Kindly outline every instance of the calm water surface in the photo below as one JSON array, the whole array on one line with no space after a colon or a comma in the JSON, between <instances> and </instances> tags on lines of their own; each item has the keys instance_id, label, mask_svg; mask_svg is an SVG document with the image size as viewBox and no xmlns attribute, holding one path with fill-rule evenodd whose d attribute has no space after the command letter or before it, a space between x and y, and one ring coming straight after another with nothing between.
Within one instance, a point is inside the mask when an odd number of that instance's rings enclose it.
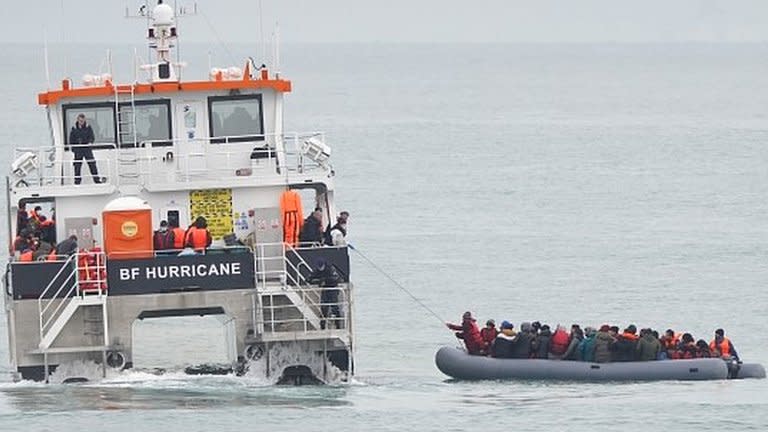
<instances>
[{"instance_id":1,"label":"calm water surface","mask_svg":"<svg viewBox=\"0 0 768 432\"><path fill-rule=\"evenodd\" d=\"M768 47L761 45L437 45L291 45L284 47L283 72L295 82L286 104L286 130L326 130L332 145L340 207L351 210L350 240L445 319L457 320L466 308L485 318L596 325L605 322L687 330L707 340L714 329L723 326L745 359L767 363L768 253ZM433 354L440 345L456 343L440 323L353 255L357 295L357 381L346 387L277 388L255 378L160 376L134 371L84 386L43 385L29 382L0 384L0 430L81 431L105 426L114 431L154 430L193 431L258 429L331 430L606 430L766 430L768 426L768 381L599 384L505 382L461 383L448 381L434 366ZM8 167L10 147L48 141L43 110L35 105L35 93L45 86L39 47L3 46L0 69L4 84L0 137L6 148L0 165ZM71 52L73 76L97 70L103 47L90 47ZM187 47L185 55L199 77L204 73L208 47ZM7 345L0 342L0 371L7 371ZM132 48L124 46L113 53L127 65ZM184 338L185 325L167 329L168 337ZM252 53L245 47L231 48L236 59ZM62 51L51 50L54 67L61 66ZM223 55L214 62L222 66L233 63Z\"/></svg>"}]
</instances>

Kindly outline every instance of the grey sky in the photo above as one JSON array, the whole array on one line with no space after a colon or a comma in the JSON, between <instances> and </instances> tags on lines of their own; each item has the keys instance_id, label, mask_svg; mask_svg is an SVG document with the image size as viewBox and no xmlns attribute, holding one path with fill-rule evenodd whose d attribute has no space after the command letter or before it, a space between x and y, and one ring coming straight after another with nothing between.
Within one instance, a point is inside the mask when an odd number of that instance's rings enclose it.
<instances>
[{"instance_id":1,"label":"grey sky","mask_svg":"<svg viewBox=\"0 0 768 432\"><path fill-rule=\"evenodd\" d=\"M457 0L262 0L266 35L271 34L274 22L279 21L282 40L286 42L607 42L768 41L768 0L481 0L477 1ZM5 0L5 12L0 20L0 42L42 42L44 25L50 42L58 42L63 38L69 42L103 42L136 43L143 37L144 27L141 21L123 19L126 4L136 11L142 0L45 0L27 1ZM206 22L214 26L221 40L242 42L259 42L259 0L198 0L197 4L202 14L181 21L182 36L189 42L211 41L217 38ZM179 0L189 6L195 2ZM62 33L62 22L68 23Z\"/></svg>"}]
</instances>

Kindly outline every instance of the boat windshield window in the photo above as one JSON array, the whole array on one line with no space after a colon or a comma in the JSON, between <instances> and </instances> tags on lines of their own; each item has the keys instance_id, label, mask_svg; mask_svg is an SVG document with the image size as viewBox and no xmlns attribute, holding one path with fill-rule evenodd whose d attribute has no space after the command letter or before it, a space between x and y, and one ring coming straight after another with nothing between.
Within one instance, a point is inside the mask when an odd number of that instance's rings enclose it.
<instances>
[{"instance_id":1,"label":"boat windshield window","mask_svg":"<svg viewBox=\"0 0 768 432\"><path fill-rule=\"evenodd\" d=\"M90 125L94 133L95 141L94 149L101 148L98 144L111 144L102 148L112 148L115 141L115 128L114 105L107 102L107 104L75 104L64 106L65 134L64 133L65 141L69 145L69 135L72 128L75 125L77 116L81 113L85 115L86 119L86 123Z\"/></svg>"},{"instance_id":2,"label":"boat windshield window","mask_svg":"<svg viewBox=\"0 0 768 432\"><path fill-rule=\"evenodd\" d=\"M169 101L156 101L136 102L134 106L135 110L135 118L136 138L139 143L152 141L152 147L171 145L171 127ZM121 142L123 147L131 147L135 145L131 114L131 104L123 104L119 106L120 113L119 118L126 123L121 126Z\"/></svg>"},{"instance_id":3,"label":"boat windshield window","mask_svg":"<svg viewBox=\"0 0 768 432\"><path fill-rule=\"evenodd\" d=\"M261 95L235 95L237 96L209 97L209 104L211 139L212 143L237 142L264 140L264 132L262 118L262 104Z\"/></svg>"}]
</instances>

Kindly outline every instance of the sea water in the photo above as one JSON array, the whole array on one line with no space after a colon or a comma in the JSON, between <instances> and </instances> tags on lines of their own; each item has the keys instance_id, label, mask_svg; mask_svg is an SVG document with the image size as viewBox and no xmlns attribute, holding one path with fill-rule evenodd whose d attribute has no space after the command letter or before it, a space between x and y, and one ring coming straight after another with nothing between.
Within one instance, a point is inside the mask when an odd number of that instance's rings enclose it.
<instances>
[{"instance_id":1,"label":"sea water","mask_svg":"<svg viewBox=\"0 0 768 432\"><path fill-rule=\"evenodd\" d=\"M723 326L744 360L768 363L768 339L764 336L768 303L768 48L764 45L330 45L284 45L281 72L295 84L286 101L286 131L325 130L332 148L339 209L350 210L349 240L438 315L430 314L352 252L352 274L356 289L356 378L351 384L316 387L277 387L257 376L188 376L175 369L156 376L151 369L128 371L82 385L0 383L0 430L78 431L102 428L113 431L310 430L635 430L765 430L768 426L768 380L594 384L547 382L453 382L434 368L434 354L439 346L458 343L441 321L458 321L466 309L484 319L591 325L606 323L688 331L708 341L714 329ZM46 87L41 47L4 45L0 59L3 92L0 165L8 167L12 147L49 143L44 114L34 95ZM97 69L107 46L51 47L51 65L62 69L64 56L73 79ZM189 79L205 76L209 46L184 46ZM129 82L132 47L113 47L118 80ZM212 60L222 67L256 52L252 47L237 46ZM169 325L154 343L161 347L164 337L185 340L187 325ZM195 352L216 358L222 348L212 335L210 344L195 342ZM0 343L0 371L9 373L6 342ZM180 362L169 352L168 363Z\"/></svg>"}]
</instances>

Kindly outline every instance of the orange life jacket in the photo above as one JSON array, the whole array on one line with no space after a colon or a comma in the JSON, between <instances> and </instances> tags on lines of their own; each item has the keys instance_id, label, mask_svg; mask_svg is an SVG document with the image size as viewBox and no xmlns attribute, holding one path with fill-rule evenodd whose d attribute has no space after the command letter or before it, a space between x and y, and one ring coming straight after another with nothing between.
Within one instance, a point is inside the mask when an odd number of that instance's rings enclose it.
<instances>
[{"instance_id":1,"label":"orange life jacket","mask_svg":"<svg viewBox=\"0 0 768 432\"><path fill-rule=\"evenodd\" d=\"M569 338L568 334L562 327L558 326L550 340L550 352L557 355L561 355L565 353L568 347L569 343Z\"/></svg>"},{"instance_id":2,"label":"orange life jacket","mask_svg":"<svg viewBox=\"0 0 768 432\"><path fill-rule=\"evenodd\" d=\"M58 257L56 253L56 250L57 249L53 248L46 258L47 261L56 261Z\"/></svg>"},{"instance_id":3,"label":"orange life jacket","mask_svg":"<svg viewBox=\"0 0 768 432\"><path fill-rule=\"evenodd\" d=\"M287 190L281 195L280 204L282 223L284 232L283 241L292 246L298 244L298 239L303 223L303 212L300 194L294 190Z\"/></svg>"},{"instance_id":4,"label":"orange life jacket","mask_svg":"<svg viewBox=\"0 0 768 432\"><path fill-rule=\"evenodd\" d=\"M676 349L679 343L680 339L680 335L679 333L675 333L673 337L669 338L665 335L662 341L665 349L670 350L672 350Z\"/></svg>"},{"instance_id":5,"label":"orange life jacket","mask_svg":"<svg viewBox=\"0 0 768 432\"><path fill-rule=\"evenodd\" d=\"M173 247L176 249L181 249L184 247L185 237L185 232L182 228L178 227L176 227L172 229L172 230L174 237L174 242Z\"/></svg>"},{"instance_id":6,"label":"orange life jacket","mask_svg":"<svg viewBox=\"0 0 768 432\"><path fill-rule=\"evenodd\" d=\"M629 340L634 341L638 340L639 338L640 337L635 334L633 334L628 332L624 332L621 334L621 338L622 337Z\"/></svg>"},{"instance_id":7,"label":"orange life jacket","mask_svg":"<svg viewBox=\"0 0 768 432\"><path fill-rule=\"evenodd\" d=\"M730 357L731 353L730 352L730 340L724 336L723 339L718 345L715 339L712 340L709 345L710 351L714 352L716 350L720 352L720 357Z\"/></svg>"},{"instance_id":8,"label":"orange life jacket","mask_svg":"<svg viewBox=\"0 0 768 432\"><path fill-rule=\"evenodd\" d=\"M193 226L189 230L186 235L187 239L186 242L186 246L192 247L196 250L204 250L208 245L208 230L204 228L198 228Z\"/></svg>"},{"instance_id":9,"label":"orange life jacket","mask_svg":"<svg viewBox=\"0 0 768 432\"><path fill-rule=\"evenodd\" d=\"M41 223L41 221L40 217L35 210L31 210L30 212L29 210L29 220L32 221L38 225L42 224Z\"/></svg>"},{"instance_id":10,"label":"orange life jacket","mask_svg":"<svg viewBox=\"0 0 768 432\"><path fill-rule=\"evenodd\" d=\"M19 261L22 262L32 262L33 260L33 253L31 250L27 250L27 251L20 254Z\"/></svg>"}]
</instances>

